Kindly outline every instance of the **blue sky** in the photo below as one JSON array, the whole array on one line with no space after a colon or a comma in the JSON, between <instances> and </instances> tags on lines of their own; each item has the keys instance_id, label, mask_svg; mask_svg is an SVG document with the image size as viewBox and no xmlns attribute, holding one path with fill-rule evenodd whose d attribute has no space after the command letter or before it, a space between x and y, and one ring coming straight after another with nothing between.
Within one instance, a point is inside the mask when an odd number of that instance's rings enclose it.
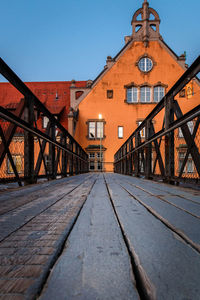
<instances>
[{"instance_id":1,"label":"blue sky","mask_svg":"<svg viewBox=\"0 0 200 300\"><path fill-rule=\"evenodd\" d=\"M0 0L1 7L0 30L0 55L5 61L20 77L24 81L67 81L72 79L79 80L83 80L94 79L104 67L108 55L115 56L124 45L124 36L131 34L131 21L133 13L142 6L143 0L23 0ZM200 21L199 15L200 7L200 0L149 0L150 6L154 8L159 13L161 21L160 32L167 44L179 55L186 51L187 55L187 63L190 65L199 54L200 46L200 33L199 29ZM5 81L1 76L0 81Z\"/></svg>"}]
</instances>

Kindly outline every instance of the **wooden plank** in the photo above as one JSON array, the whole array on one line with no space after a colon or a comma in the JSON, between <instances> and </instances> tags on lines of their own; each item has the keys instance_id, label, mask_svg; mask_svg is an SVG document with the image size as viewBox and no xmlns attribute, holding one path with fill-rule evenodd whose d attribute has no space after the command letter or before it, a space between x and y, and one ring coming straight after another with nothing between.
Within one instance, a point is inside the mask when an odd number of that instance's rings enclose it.
<instances>
[{"instance_id":1,"label":"wooden plank","mask_svg":"<svg viewBox=\"0 0 200 300\"><path fill-rule=\"evenodd\" d=\"M50 190L49 197L56 198L56 192L63 190L60 199L50 205L43 207L43 211L36 212L34 204L37 200L33 202L33 206L20 214L15 210L12 215L13 219L13 225L21 217L22 221L28 221L19 228L18 228L3 241L0 244L0 298L4 299L9 298L15 299L17 294L17 299L36 299L39 292L49 271L52 267L59 255L67 237L72 228L81 209L95 181L96 175L91 176L76 176L76 182L70 182L76 187L70 193L66 194L67 190L69 193L69 186L66 188L67 179L62 180L63 187L56 184L52 181L51 185L54 191ZM40 198L42 204L44 199ZM4 216L0 218L5 221ZM77 186L78 182L82 184ZM11 225L11 222L6 225ZM32 212L32 218L30 218ZM0 226L2 231L2 226Z\"/></svg>"},{"instance_id":2,"label":"wooden plank","mask_svg":"<svg viewBox=\"0 0 200 300\"><path fill-rule=\"evenodd\" d=\"M163 202L161 197L157 197L151 192L151 188L149 186L148 188L143 185L142 187L138 188L123 181L123 187L139 200L140 200L157 214L161 217L159 218L166 221L166 224L170 224L173 229L185 237L186 241L192 245L193 244L200 250L200 218L196 217L188 210L189 214L185 209L183 210L180 206L179 208L164 201Z\"/></svg>"},{"instance_id":3,"label":"wooden plank","mask_svg":"<svg viewBox=\"0 0 200 300\"><path fill-rule=\"evenodd\" d=\"M116 174L115 176L107 174L106 179L111 196L119 219L133 256L134 257L136 266L148 293L150 299L196 299L200 293L200 254L191 247L182 239L165 225L160 219L148 211L140 202L129 195L120 185L125 186L124 179L128 177ZM140 194L142 200L149 204L151 203L151 198ZM138 192L136 188L132 191L135 197L138 197ZM135 179L129 177L131 181Z\"/></svg>"},{"instance_id":4,"label":"wooden plank","mask_svg":"<svg viewBox=\"0 0 200 300\"><path fill-rule=\"evenodd\" d=\"M39 191L37 186L31 189L30 188L26 188L21 191L17 192L9 193L10 197L3 196L0 200L1 207L0 212L1 213L0 224L1 231L0 232L0 240L4 239L12 233L29 222L33 218L54 204L60 199L71 192L75 189L86 180L87 180L88 176L79 176L74 180L70 180L69 178L63 179L53 183L49 184L39 184Z\"/></svg>"},{"instance_id":5,"label":"wooden plank","mask_svg":"<svg viewBox=\"0 0 200 300\"><path fill-rule=\"evenodd\" d=\"M104 182L101 175L94 186L84 206L72 232L71 233L61 256L51 273L50 277L40 298L42 300L61 299L101 299L108 300L112 299L119 300L139 299L134 283L129 256L114 214Z\"/></svg>"}]
</instances>

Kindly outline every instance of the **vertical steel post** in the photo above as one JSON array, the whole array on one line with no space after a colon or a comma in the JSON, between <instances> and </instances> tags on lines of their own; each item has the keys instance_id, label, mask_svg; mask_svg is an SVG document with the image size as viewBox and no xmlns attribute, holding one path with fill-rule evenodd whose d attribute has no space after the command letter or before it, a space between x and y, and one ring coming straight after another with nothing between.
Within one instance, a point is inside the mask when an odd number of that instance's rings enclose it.
<instances>
[{"instance_id":1,"label":"vertical steel post","mask_svg":"<svg viewBox=\"0 0 200 300\"><path fill-rule=\"evenodd\" d=\"M63 150L62 151L62 170L61 174L62 172L62 177L66 177L67 175L67 152ZM63 133L62 140L62 144L64 147L65 149L67 146L66 139L66 135L67 134Z\"/></svg>"},{"instance_id":2,"label":"vertical steel post","mask_svg":"<svg viewBox=\"0 0 200 300\"><path fill-rule=\"evenodd\" d=\"M49 154L50 176L53 180L54 179L56 178L55 161L55 145L54 145L50 143L49 146ZM55 133L56 132L55 128L55 124L51 124L50 133L51 138L55 141L56 140Z\"/></svg>"},{"instance_id":3,"label":"vertical steel post","mask_svg":"<svg viewBox=\"0 0 200 300\"><path fill-rule=\"evenodd\" d=\"M137 176L138 178L139 174L139 151L138 149L135 153L135 176ZM135 147L136 149L139 145L139 132L138 130L135 134Z\"/></svg>"},{"instance_id":4,"label":"vertical steel post","mask_svg":"<svg viewBox=\"0 0 200 300\"><path fill-rule=\"evenodd\" d=\"M74 161L73 154L70 155L69 166L69 172L70 176L73 176L74 172ZM70 144L70 150L73 151L73 143L70 139L69 146Z\"/></svg>"},{"instance_id":5,"label":"vertical steel post","mask_svg":"<svg viewBox=\"0 0 200 300\"><path fill-rule=\"evenodd\" d=\"M25 185L34 183L35 182L34 173L34 136L32 133L25 131L24 134L24 169ZM24 120L29 123L30 127L33 127L34 121L34 102L32 98L31 97L29 98L25 98Z\"/></svg>"},{"instance_id":6,"label":"vertical steel post","mask_svg":"<svg viewBox=\"0 0 200 300\"><path fill-rule=\"evenodd\" d=\"M151 172L152 166L152 146L153 145L149 144L145 147L145 177L146 179L150 179ZM150 139L151 135L151 124L149 120L147 120L145 128L146 133L145 140L146 141L148 141Z\"/></svg>"},{"instance_id":7,"label":"vertical steel post","mask_svg":"<svg viewBox=\"0 0 200 300\"><path fill-rule=\"evenodd\" d=\"M165 135L165 181L170 182L168 183L173 183L174 173L174 131L171 131L171 132ZM174 120L174 113L173 104L174 100L172 97L171 99L165 100L165 130L167 130L170 126L170 125Z\"/></svg>"}]
</instances>

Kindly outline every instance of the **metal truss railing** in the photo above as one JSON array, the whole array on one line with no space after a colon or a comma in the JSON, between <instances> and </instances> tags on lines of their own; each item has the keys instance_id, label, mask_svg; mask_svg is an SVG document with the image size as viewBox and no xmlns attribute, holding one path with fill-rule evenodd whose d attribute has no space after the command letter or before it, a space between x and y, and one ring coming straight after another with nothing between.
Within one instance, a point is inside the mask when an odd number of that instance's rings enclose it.
<instances>
[{"instance_id":1,"label":"metal truss railing","mask_svg":"<svg viewBox=\"0 0 200 300\"><path fill-rule=\"evenodd\" d=\"M157 105L120 148L115 154L114 159L114 172L129 175L143 176L148 179L158 178L171 183L183 181L194 181L200 184L200 125L200 104L183 115L181 100L175 100L175 96L186 88L193 78L198 82L198 78L194 77L200 72L200 55ZM192 98L187 101L192 101Z\"/></svg>"},{"instance_id":2,"label":"metal truss railing","mask_svg":"<svg viewBox=\"0 0 200 300\"><path fill-rule=\"evenodd\" d=\"M0 181L5 181L16 180L21 186L23 181L27 184L34 183L41 177L45 177L49 179L54 179L58 176L65 176L88 172L88 155L77 142L53 115L44 105L7 65L0 57L0 72L23 96L14 113L0 106ZM38 119L42 116L48 117L48 124L44 130L38 126Z\"/></svg>"}]
</instances>

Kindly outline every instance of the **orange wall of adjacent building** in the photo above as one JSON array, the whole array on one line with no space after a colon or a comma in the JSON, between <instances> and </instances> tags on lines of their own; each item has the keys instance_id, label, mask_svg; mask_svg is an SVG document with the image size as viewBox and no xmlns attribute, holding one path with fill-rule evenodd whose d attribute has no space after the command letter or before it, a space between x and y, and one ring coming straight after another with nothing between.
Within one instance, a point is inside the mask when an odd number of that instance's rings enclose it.
<instances>
[{"instance_id":1,"label":"orange wall of adjacent building","mask_svg":"<svg viewBox=\"0 0 200 300\"><path fill-rule=\"evenodd\" d=\"M151 85L156 85L159 81L163 84L167 85L166 92L168 91L185 71L183 67L178 62L175 55L171 54L169 49L157 41L151 41L146 49L141 41L132 43L131 47L125 51L113 66L104 75L92 89L90 93L85 97L79 105L79 118L76 129L75 138L81 145L84 148L92 144L100 144L99 140L96 141L87 139L88 130L86 122L90 119L98 119L98 114L101 113L103 118L106 122L105 127L105 134L106 138L102 141L103 146L107 148L104 159L107 162L113 162L114 158L114 154L137 127L137 121L144 119L151 111L155 107L156 103L146 104L128 104L123 101L126 99L126 90L124 86L133 82L137 85L147 83ZM184 113L199 103L199 86L194 82L194 96L190 99L180 98L179 102ZM138 60L138 58L145 54L152 58L155 64L152 70L147 74L142 73L135 64ZM156 130L161 129L163 118L162 112L157 119L155 125ZM118 139L118 126L124 126L124 139ZM107 90L113 90L114 94L112 99L107 99ZM106 171L112 171L112 167L106 166Z\"/></svg>"}]
</instances>

